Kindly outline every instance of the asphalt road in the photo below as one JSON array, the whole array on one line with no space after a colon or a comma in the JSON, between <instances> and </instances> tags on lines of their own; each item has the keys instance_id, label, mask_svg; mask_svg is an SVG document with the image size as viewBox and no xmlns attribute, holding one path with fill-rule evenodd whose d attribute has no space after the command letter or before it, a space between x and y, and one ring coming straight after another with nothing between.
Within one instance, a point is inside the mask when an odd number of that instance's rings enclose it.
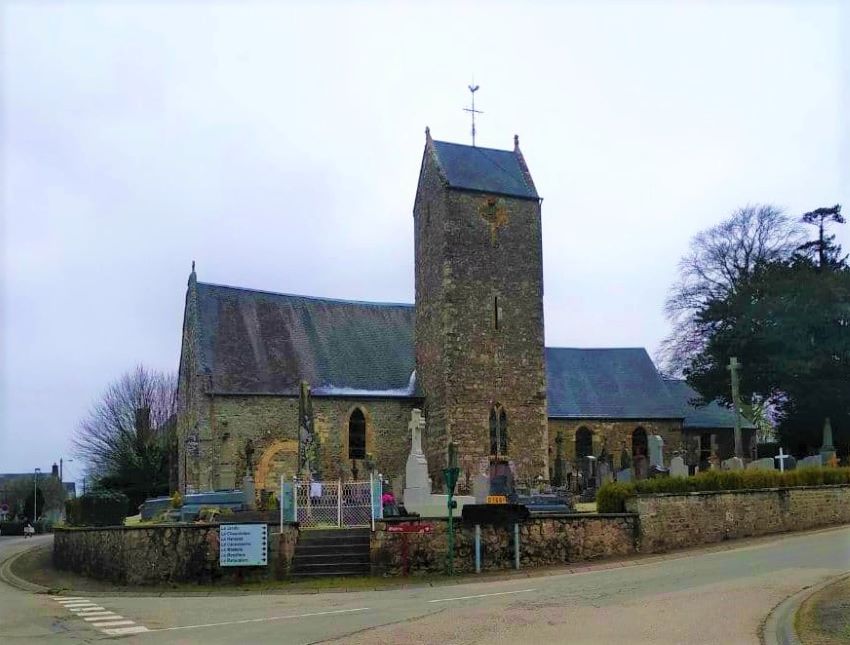
<instances>
[{"instance_id":1,"label":"asphalt road","mask_svg":"<svg viewBox=\"0 0 850 645\"><path fill-rule=\"evenodd\" d=\"M774 606L803 588L850 569L850 526L837 529L751 541L724 550L698 551L641 564L575 573L385 591L294 595L286 594L175 597L101 596L59 600L15 590L0 583L0 641L88 641L115 638L141 643L276 643L294 644L324 642L365 643L744 643L758 643L758 627ZM21 547L13 538L0 538L0 560L8 549ZM107 629L127 630L124 636L109 636ZM104 620L119 624L103 628Z\"/></svg>"}]
</instances>

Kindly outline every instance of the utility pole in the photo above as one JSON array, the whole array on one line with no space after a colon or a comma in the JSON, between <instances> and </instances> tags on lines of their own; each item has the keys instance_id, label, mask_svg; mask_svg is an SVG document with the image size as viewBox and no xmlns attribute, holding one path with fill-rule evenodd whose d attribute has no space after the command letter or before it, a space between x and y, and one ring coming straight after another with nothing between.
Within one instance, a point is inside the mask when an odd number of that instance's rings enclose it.
<instances>
[{"instance_id":1,"label":"utility pole","mask_svg":"<svg viewBox=\"0 0 850 645\"><path fill-rule=\"evenodd\" d=\"M34 526L38 516L37 513L37 478L41 468L35 468L34 475L34 497L33 516L32 521Z\"/></svg>"},{"instance_id":2,"label":"utility pole","mask_svg":"<svg viewBox=\"0 0 850 645\"><path fill-rule=\"evenodd\" d=\"M734 445L735 457L743 458L743 448L740 411L741 410L739 387L739 375L738 371L742 366L734 356L730 358L730 362L727 368L730 372L731 376L731 384L733 405L735 410Z\"/></svg>"}]
</instances>

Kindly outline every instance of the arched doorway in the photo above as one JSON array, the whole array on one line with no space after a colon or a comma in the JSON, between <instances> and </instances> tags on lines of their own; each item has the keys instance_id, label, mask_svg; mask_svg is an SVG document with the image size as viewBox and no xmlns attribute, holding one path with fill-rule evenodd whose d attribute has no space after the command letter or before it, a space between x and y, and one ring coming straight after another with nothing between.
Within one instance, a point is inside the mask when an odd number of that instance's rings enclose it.
<instances>
[{"instance_id":1,"label":"arched doorway","mask_svg":"<svg viewBox=\"0 0 850 645\"><path fill-rule=\"evenodd\" d=\"M632 453L635 479L642 479L647 477L648 473L648 440L646 431L641 427L637 427L632 434Z\"/></svg>"},{"instance_id":2,"label":"arched doorway","mask_svg":"<svg viewBox=\"0 0 850 645\"><path fill-rule=\"evenodd\" d=\"M280 440L274 442L263 451L258 463L254 474L256 490L278 491L282 475L287 482L297 474L298 464L298 442L294 440Z\"/></svg>"}]
</instances>

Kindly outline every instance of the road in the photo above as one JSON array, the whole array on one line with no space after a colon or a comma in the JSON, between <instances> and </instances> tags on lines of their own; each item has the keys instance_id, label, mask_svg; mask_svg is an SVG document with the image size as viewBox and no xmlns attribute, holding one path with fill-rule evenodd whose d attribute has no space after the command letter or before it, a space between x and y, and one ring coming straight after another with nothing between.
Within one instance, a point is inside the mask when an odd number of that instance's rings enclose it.
<instances>
[{"instance_id":1,"label":"road","mask_svg":"<svg viewBox=\"0 0 850 645\"><path fill-rule=\"evenodd\" d=\"M142 597L122 595L57 600L47 596L18 591L0 583L0 642L42 640L51 642L84 641L118 638L104 633L110 629L128 630L119 638L135 643L317 643L496 643L758 643L758 628L765 617L781 600L805 587L850 569L850 527L749 541L721 550L700 550L643 563L601 570L387 591L343 593ZM0 538L0 560L8 550L21 547L13 538ZM118 625L103 628L104 619Z\"/></svg>"}]
</instances>

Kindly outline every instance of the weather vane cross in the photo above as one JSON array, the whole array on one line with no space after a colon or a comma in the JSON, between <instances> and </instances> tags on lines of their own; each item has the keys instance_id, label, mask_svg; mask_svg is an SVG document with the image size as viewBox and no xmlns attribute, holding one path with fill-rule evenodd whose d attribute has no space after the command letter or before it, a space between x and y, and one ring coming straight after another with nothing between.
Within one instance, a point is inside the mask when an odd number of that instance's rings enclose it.
<instances>
[{"instance_id":1,"label":"weather vane cross","mask_svg":"<svg viewBox=\"0 0 850 645\"><path fill-rule=\"evenodd\" d=\"M475 93L479 88L479 86L474 84L474 79L472 84L467 87L471 93L471 108L464 108L464 111L471 112L472 127L471 125L472 145L475 146L475 138L476 134L475 119L475 114L483 114L483 112L475 109L475 100L474 102Z\"/></svg>"}]
</instances>

